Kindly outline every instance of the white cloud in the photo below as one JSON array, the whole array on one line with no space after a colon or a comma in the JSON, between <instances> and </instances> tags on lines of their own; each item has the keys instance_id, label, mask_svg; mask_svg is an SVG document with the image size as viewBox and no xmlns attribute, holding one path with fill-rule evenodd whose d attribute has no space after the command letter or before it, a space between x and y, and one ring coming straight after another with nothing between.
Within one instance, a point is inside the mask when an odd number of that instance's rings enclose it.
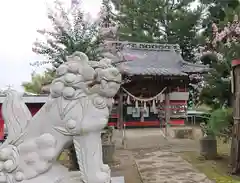
<instances>
[{"instance_id":1,"label":"white cloud","mask_svg":"<svg viewBox=\"0 0 240 183\"><path fill-rule=\"evenodd\" d=\"M31 49L32 48L32 44L38 36L36 30L40 28L45 28L49 26L49 24L46 15L46 1L42 0L2 0L0 3L0 20L1 24L0 35L0 72L0 88L6 87L6 85L11 85L18 90L22 90L21 86L21 82L30 80L30 75L34 68L33 68L28 64L35 60L41 59L41 57L33 53ZM83 0L83 6L86 12L90 12L95 18L100 8L101 0ZM70 4L71 0L62 0ZM37 69L37 71L41 71L45 68L40 68L42 69ZM48 3L55 0L47 0Z\"/></svg>"}]
</instances>

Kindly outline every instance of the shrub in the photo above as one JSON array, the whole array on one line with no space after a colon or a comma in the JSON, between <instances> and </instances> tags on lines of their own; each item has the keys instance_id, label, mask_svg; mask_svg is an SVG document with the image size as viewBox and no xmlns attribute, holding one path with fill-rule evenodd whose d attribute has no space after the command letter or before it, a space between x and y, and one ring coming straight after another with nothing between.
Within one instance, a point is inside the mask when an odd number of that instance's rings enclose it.
<instances>
[{"instance_id":1,"label":"shrub","mask_svg":"<svg viewBox=\"0 0 240 183\"><path fill-rule=\"evenodd\" d=\"M218 109L212 112L212 113L207 125L209 129L213 132L213 134L219 137L224 139L226 141L230 138L232 133L233 119L233 112L232 108L227 108L223 109Z\"/></svg>"}]
</instances>

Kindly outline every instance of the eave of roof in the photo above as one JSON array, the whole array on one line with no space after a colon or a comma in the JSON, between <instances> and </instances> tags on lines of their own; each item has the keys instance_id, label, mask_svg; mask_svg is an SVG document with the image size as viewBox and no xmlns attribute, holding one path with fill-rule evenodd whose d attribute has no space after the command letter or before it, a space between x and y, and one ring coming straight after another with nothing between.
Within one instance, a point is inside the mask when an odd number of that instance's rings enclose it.
<instances>
[{"instance_id":1,"label":"eave of roof","mask_svg":"<svg viewBox=\"0 0 240 183\"><path fill-rule=\"evenodd\" d=\"M208 65L199 64L191 63L184 61L183 60L181 67L183 72L188 73L204 73L209 71L210 69Z\"/></svg>"}]
</instances>

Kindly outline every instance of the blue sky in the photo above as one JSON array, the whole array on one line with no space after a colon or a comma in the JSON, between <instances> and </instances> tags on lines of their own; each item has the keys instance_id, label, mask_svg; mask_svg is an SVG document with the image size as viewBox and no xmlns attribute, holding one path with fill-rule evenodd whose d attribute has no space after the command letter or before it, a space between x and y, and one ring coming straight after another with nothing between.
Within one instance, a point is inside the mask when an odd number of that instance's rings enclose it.
<instances>
[{"instance_id":1,"label":"blue sky","mask_svg":"<svg viewBox=\"0 0 240 183\"><path fill-rule=\"evenodd\" d=\"M49 23L47 19L46 12L46 0L1 0L0 3L0 23L1 21L0 35L0 88L4 88L8 85L12 85L14 89L22 91L21 83L24 81L29 81L34 67L30 66L29 63L42 58L32 52L32 45L38 36L36 32L37 29L45 28L49 27ZM96 17L101 5L101 0L83 0L83 6L85 11L91 13L92 17ZM41 72L44 70L44 66L40 68L36 69L36 72ZM71 0L61 0L65 3L70 3ZM54 0L47 0L50 4L54 2Z\"/></svg>"}]
</instances>

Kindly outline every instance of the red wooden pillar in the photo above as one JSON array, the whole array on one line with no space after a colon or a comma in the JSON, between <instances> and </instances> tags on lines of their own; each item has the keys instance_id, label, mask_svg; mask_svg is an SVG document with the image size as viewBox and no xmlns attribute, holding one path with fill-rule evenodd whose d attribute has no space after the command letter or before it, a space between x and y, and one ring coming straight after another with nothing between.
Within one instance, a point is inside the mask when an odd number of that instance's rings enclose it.
<instances>
[{"instance_id":1,"label":"red wooden pillar","mask_svg":"<svg viewBox=\"0 0 240 183\"><path fill-rule=\"evenodd\" d=\"M233 116L234 122L232 136L231 152L230 159L231 169L231 173L234 174L240 173L240 60L233 60L232 63L231 83L231 85L233 96L233 102L234 100L233 109Z\"/></svg>"},{"instance_id":2,"label":"red wooden pillar","mask_svg":"<svg viewBox=\"0 0 240 183\"><path fill-rule=\"evenodd\" d=\"M124 116L123 111L123 92L121 88L119 90L119 96L118 107L117 111L118 111L117 113L119 114L117 124L118 129L123 130L124 125L123 114Z\"/></svg>"},{"instance_id":3,"label":"red wooden pillar","mask_svg":"<svg viewBox=\"0 0 240 183\"><path fill-rule=\"evenodd\" d=\"M3 110L1 110L2 104L0 104L0 140L4 140L4 122L1 111Z\"/></svg>"}]
</instances>

